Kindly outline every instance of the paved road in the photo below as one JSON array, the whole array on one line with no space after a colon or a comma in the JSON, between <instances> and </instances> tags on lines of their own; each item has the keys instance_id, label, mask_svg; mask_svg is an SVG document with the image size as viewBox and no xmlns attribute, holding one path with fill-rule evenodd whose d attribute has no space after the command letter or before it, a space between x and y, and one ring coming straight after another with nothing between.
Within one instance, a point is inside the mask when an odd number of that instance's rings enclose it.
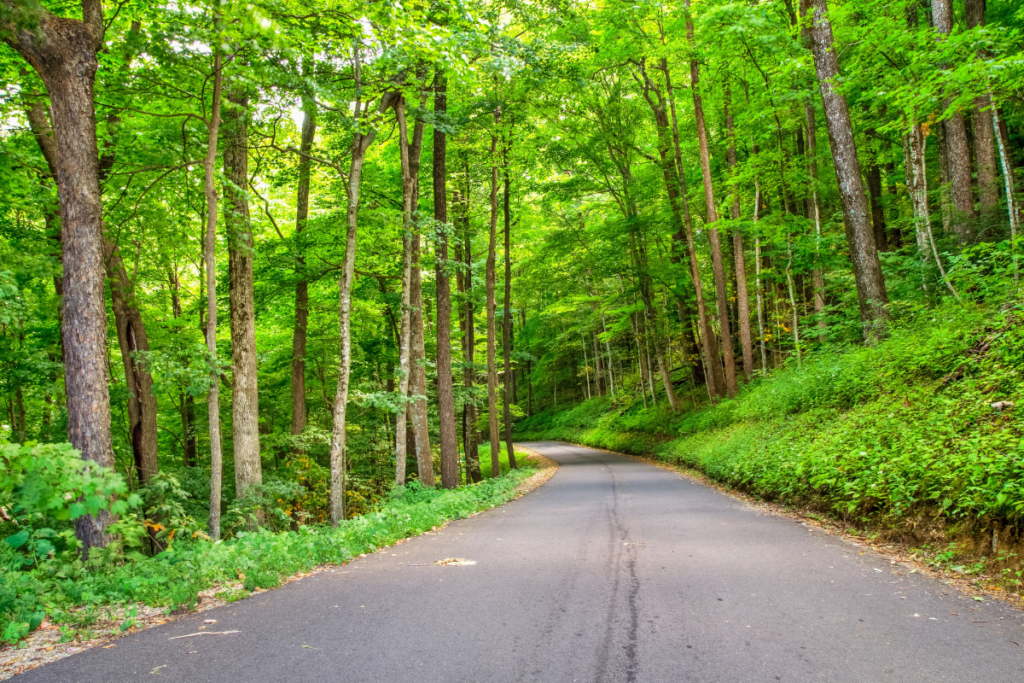
<instances>
[{"instance_id":1,"label":"paved road","mask_svg":"<svg viewBox=\"0 0 1024 683\"><path fill-rule=\"evenodd\" d=\"M897 682L945 681L998 683L1024 681L1024 637L1024 614L1008 605L964 599L940 582L912 575L861 548L783 518L761 515L734 499L669 472L629 458L558 443L528 444L558 462L562 467L546 485L522 499L390 549L241 602L119 640L116 648L90 650L22 675L18 683L114 683L122 681L419 683L548 682ZM168 640L195 631L205 618L218 618L217 629L240 630L240 634ZM432 563L447 556L477 560L474 566L442 567Z\"/></svg>"}]
</instances>

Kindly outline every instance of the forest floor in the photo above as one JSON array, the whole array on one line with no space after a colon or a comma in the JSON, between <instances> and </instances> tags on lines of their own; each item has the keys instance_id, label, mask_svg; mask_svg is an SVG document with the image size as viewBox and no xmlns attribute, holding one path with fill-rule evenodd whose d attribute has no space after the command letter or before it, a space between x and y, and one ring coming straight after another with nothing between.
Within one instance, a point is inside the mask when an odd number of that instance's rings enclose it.
<instances>
[{"instance_id":1,"label":"forest floor","mask_svg":"<svg viewBox=\"0 0 1024 683\"><path fill-rule=\"evenodd\" d=\"M60 625L46 621L16 646L6 645L0 647L0 680L5 680L27 671L94 648L109 649L117 647L118 641L150 628L174 622L185 617L195 617L215 609L225 607L241 599L254 599L260 595L276 589L245 591L241 581L218 584L200 592L196 609L170 611L166 608L149 606L142 603L113 606L96 610L99 614L87 631L76 633L76 638L69 641ZM517 486L514 493L517 498L536 489L549 479L558 467L556 462L531 450L516 446L516 452L527 457L536 471ZM283 579L282 585L290 584L320 573L333 571L346 565L323 564L309 571L296 573ZM203 619L197 631L216 632L217 619ZM507 463L502 461L502 472L507 472ZM444 528L446 523L433 528L431 532ZM489 455L485 452L485 464L489 466ZM409 539L401 539L396 545Z\"/></svg>"},{"instance_id":2,"label":"forest floor","mask_svg":"<svg viewBox=\"0 0 1024 683\"><path fill-rule=\"evenodd\" d=\"M474 682L484 680L563 681L866 681L1018 681L1024 673L1024 613L1007 603L957 591L957 587L916 572L913 565L881 555L869 546L722 493L680 473L609 452L550 442L526 445L561 465L548 483L533 494L255 597L121 638L115 648L97 648L31 671L19 679L30 683L134 681L150 672L173 681L229 681L334 680L340 670L352 681Z\"/></svg>"}]
</instances>

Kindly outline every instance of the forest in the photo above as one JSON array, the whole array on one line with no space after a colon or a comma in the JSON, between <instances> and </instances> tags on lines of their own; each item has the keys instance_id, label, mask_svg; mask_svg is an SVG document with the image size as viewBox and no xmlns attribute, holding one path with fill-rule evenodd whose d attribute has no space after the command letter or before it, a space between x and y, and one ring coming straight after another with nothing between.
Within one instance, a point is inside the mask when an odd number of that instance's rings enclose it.
<instances>
[{"instance_id":1,"label":"forest","mask_svg":"<svg viewBox=\"0 0 1024 683\"><path fill-rule=\"evenodd\" d=\"M856 525L896 528L911 518L971 540L1019 587L1021 563L1005 554L1024 534L1024 448L1015 412L1024 370L1018 241L1024 144L1024 9L1008 0L693 0L635 3L513 0L384 2L264 0L0 0L0 538L0 630L14 644L48 618L81 628L79 606L132 603L194 607L200 590L243 573L246 591L274 586L288 573L339 560L507 500L533 467L512 448L519 438L554 438L660 457L771 499L807 503Z\"/></svg>"}]
</instances>

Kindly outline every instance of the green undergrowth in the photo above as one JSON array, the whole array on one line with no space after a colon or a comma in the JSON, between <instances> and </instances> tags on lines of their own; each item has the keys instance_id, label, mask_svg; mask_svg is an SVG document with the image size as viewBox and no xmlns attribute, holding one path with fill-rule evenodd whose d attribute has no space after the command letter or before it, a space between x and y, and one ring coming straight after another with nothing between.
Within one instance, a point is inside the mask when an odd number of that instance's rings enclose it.
<instances>
[{"instance_id":1,"label":"green undergrowth","mask_svg":"<svg viewBox=\"0 0 1024 683\"><path fill-rule=\"evenodd\" d=\"M448 490L421 488L416 482L396 491L374 511L352 518L335 527L326 524L302 526L293 531L239 531L229 540L213 543L198 535L173 541L167 549L154 556L123 556L117 561L85 564L72 552L26 553L27 544L0 543L0 630L6 642L16 642L46 619L61 625L67 639L85 632L103 608L138 603L175 610L195 608L199 592L220 584L243 583L243 589L225 590L220 596L232 600L247 596L252 590L276 587L287 576L324 564L344 563L360 555L511 500L520 483L534 472L534 464L526 461L520 469L511 473L503 460L503 476L485 479L480 484ZM64 535L73 544L73 536Z\"/></svg>"},{"instance_id":2,"label":"green undergrowth","mask_svg":"<svg viewBox=\"0 0 1024 683\"><path fill-rule=\"evenodd\" d=\"M1024 364L1024 311L1019 303L995 306L949 305L909 315L893 325L889 339L873 347L825 348L805 356L801 368L794 363L747 385L736 398L679 415L598 398L566 409L545 411L517 424L518 440L557 439L634 454L651 455L670 463L698 469L717 481L770 500L818 508L861 528L882 527L913 542L973 538L980 547L990 548L993 531L1000 548L1019 544L1024 526L1024 448L1020 418Z\"/></svg>"}]
</instances>

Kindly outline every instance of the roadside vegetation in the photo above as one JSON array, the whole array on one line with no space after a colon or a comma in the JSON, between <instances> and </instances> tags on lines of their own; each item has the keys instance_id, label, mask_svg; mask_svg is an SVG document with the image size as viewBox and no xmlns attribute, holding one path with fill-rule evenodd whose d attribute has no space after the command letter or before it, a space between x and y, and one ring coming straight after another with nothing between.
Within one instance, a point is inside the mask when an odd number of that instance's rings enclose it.
<instances>
[{"instance_id":1,"label":"roadside vegetation","mask_svg":"<svg viewBox=\"0 0 1024 683\"><path fill-rule=\"evenodd\" d=\"M248 596L253 590L277 587L285 577L326 564L342 564L362 554L500 504L514 497L516 487L535 472L534 462L523 457L512 471L503 458L500 477L452 489L424 488L416 482L390 491L363 513L334 526L324 523L301 523L304 518L320 519L327 500L316 502L315 492L293 482L271 482L228 507L224 540L211 541L204 523L191 514L198 505L174 474L163 473L140 494L125 495L127 487L121 476L109 470L90 470L69 446L31 445L0 447L6 483L17 481L17 486L0 492L8 502L0 536L0 634L6 643L15 643L46 620L59 626L65 640L88 637L89 627L102 613L140 603L173 611L195 609L200 591L222 585L217 597L230 602ZM117 541L81 560L72 522L104 505L111 494L122 495L115 504ZM484 447L480 454L490 473L490 452ZM121 630L131 628L133 620L127 616Z\"/></svg>"},{"instance_id":2,"label":"roadside vegetation","mask_svg":"<svg viewBox=\"0 0 1024 683\"><path fill-rule=\"evenodd\" d=\"M735 398L708 405L706 394L696 407L676 414L663 405L645 408L636 396L602 397L548 409L516 425L518 440L558 439L628 453L646 455L703 472L712 479L762 498L826 513L853 528L883 534L917 549L923 559L967 573L993 572L1010 586L1021 587L1020 549L1024 524L1024 444L1020 410L1024 408L1024 303L1005 285L997 287L1006 296L993 296L996 283L989 268L965 259L953 276L978 298L931 307L907 307L893 324L889 338L874 347L827 345L749 382Z\"/></svg>"}]
</instances>

